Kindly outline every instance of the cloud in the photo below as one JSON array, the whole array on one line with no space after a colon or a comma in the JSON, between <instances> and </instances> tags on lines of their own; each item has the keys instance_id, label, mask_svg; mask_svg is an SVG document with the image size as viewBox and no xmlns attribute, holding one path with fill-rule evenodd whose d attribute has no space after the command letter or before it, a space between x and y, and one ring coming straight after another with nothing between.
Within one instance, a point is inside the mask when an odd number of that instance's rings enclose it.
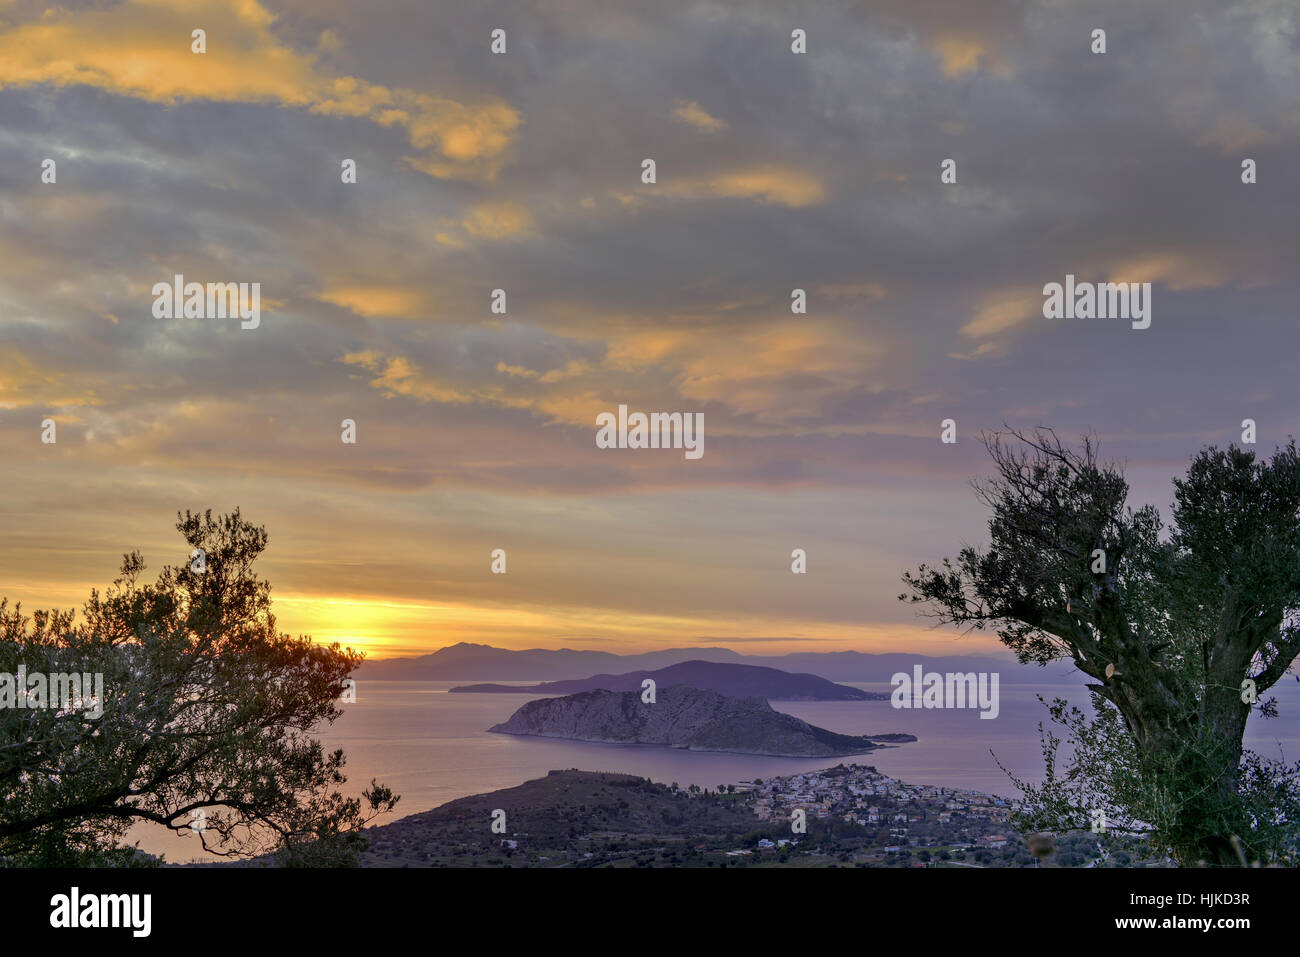
<instances>
[{"instance_id":1,"label":"cloud","mask_svg":"<svg viewBox=\"0 0 1300 957\"><path fill-rule=\"evenodd\" d=\"M1014 74L1011 54L1024 34L1028 8L1032 5L1021 0L986 0L978 6L937 0L876 0L871 6L872 13L904 26L938 57L944 77L954 78L986 68L1003 78Z\"/></svg>"},{"instance_id":2,"label":"cloud","mask_svg":"<svg viewBox=\"0 0 1300 957\"><path fill-rule=\"evenodd\" d=\"M103 405L103 400L96 395L93 389L79 388L64 381L69 377L56 369L42 369L28 357L13 350L0 351L0 409L15 409L28 408L48 412L54 409L73 407ZM59 415L52 415L59 422L68 420Z\"/></svg>"},{"instance_id":3,"label":"cloud","mask_svg":"<svg viewBox=\"0 0 1300 957\"><path fill-rule=\"evenodd\" d=\"M931 44L941 59L944 74L951 77L978 70L983 65L988 65L997 74L1004 76L1011 74L1011 67L997 56L993 49L978 38L960 34L940 34L933 37Z\"/></svg>"},{"instance_id":4,"label":"cloud","mask_svg":"<svg viewBox=\"0 0 1300 957\"><path fill-rule=\"evenodd\" d=\"M527 208L519 203L505 201L482 203L473 208L460 224L467 234L478 239L498 240L537 234L537 225Z\"/></svg>"},{"instance_id":5,"label":"cloud","mask_svg":"<svg viewBox=\"0 0 1300 957\"><path fill-rule=\"evenodd\" d=\"M680 200L746 199L762 203L796 208L819 204L826 198L826 187L814 174L788 166L762 164L757 166L723 170L674 178L660 169L658 183L644 186L637 192L620 189L610 190L609 194L624 209L638 210L655 200L673 199Z\"/></svg>"},{"instance_id":6,"label":"cloud","mask_svg":"<svg viewBox=\"0 0 1300 957\"><path fill-rule=\"evenodd\" d=\"M448 404L462 404L487 400L486 393L466 393L449 386L421 373L409 359L401 356L388 357L372 352L345 355L342 361L348 364L359 365L376 374L369 384L388 396L404 396L423 402L436 402Z\"/></svg>"},{"instance_id":7,"label":"cloud","mask_svg":"<svg viewBox=\"0 0 1300 957\"><path fill-rule=\"evenodd\" d=\"M1042 314L1043 298L1040 290L1018 288L994 293L986 297L976 310L974 318L960 328L961 334L970 337L981 337L994 335Z\"/></svg>"},{"instance_id":8,"label":"cloud","mask_svg":"<svg viewBox=\"0 0 1300 957\"><path fill-rule=\"evenodd\" d=\"M361 284L335 287L319 294L320 300L368 317L382 316L416 318L427 313L430 304L427 292L420 288L387 286L371 284Z\"/></svg>"},{"instance_id":9,"label":"cloud","mask_svg":"<svg viewBox=\"0 0 1300 957\"><path fill-rule=\"evenodd\" d=\"M0 88L44 85L97 87L113 94L167 104L196 100L273 104L338 117L362 117L380 125L405 127L412 147L422 152L406 159L415 168L439 178L494 178L504 162L520 117L508 104L489 96L473 105L408 89L388 88L353 77L332 75L316 51L298 51L286 45L275 35L275 16L255 0L132 0L112 8L78 10L52 8L37 21L19 23L0 33ZM191 32L206 30L206 53L191 52Z\"/></svg>"},{"instance_id":10,"label":"cloud","mask_svg":"<svg viewBox=\"0 0 1300 957\"><path fill-rule=\"evenodd\" d=\"M676 103L672 114L675 119L708 134L716 134L726 129L728 124L724 121L711 115L697 102L680 98Z\"/></svg>"},{"instance_id":11,"label":"cloud","mask_svg":"<svg viewBox=\"0 0 1300 957\"><path fill-rule=\"evenodd\" d=\"M665 191L673 195L692 198L711 197L752 199L790 207L802 207L822 202L825 197L824 185L810 173L786 167L765 164L754 168L726 171L697 180L670 184Z\"/></svg>"},{"instance_id":12,"label":"cloud","mask_svg":"<svg viewBox=\"0 0 1300 957\"><path fill-rule=\"evenodd\" d=\"M446 628L508 642L567 630L651 646L680 634L801 635L857 642L911 643L910 614L862 587L984 531L964 482L987 467L973 436L1004 421L1100 431L1109 449L1164 483L1202 439L1252 416L1279 441L1299 427L1292 398L1296 181L1286 159L1300 147L1293 3L1102 0L1085 10L1047 0L879 0L808 7L809 55L790 54L788 11L772 0L606 10L590 0L513 4L510 55L487 55L492 5L322 0L117 0L56 4L0 3L0 431L11 511L0 577L65 596L67 581L102 582L142 527L168 537L167 504L258 507L273 530L273 582L310 602L354 592L395 611L338 627L375 630L416 651ZM264 316L259 330L151 317L149 287L179 271L192 278L262 281ZM708 451L702 460L596 449L593 416L618 406L705 412ZM1078 278L1157 283L1152 329L1136 333L1122 323L1040 322L1043 283ZM785 557L794 539L837 577L791 584ZM487 540L510 544L512 576L492 581L473 557ZM691 607L681 619L646 618L666 590ZM35 422L59 415L59 445L40 447ZM1086 43L1093 25L1107 26L1112 53L1094 57ZM1259 161L1260 183L1240 184L1241 149ZM957 158L960 186L939 184L938 161ZM489 314L488 293L508 288L510 315ZM38 181L43 156L59 159L58 185ZM339 443L340 419L359 422L359 445ZM430 581L460 614L425 606ZM659 183L640 184L639 162L657 157ZM936 441L945 417L959 422L957 446ZM808 290L809 314L789 313L792 288ZM339 182L341 158L357 159L358 183ZM188 52L193 28L207 29L208 54ZM529 622L492 612L508 605L532 609ZM323 602L294 621L330 620Z\"/></svg>"}]
</instances>

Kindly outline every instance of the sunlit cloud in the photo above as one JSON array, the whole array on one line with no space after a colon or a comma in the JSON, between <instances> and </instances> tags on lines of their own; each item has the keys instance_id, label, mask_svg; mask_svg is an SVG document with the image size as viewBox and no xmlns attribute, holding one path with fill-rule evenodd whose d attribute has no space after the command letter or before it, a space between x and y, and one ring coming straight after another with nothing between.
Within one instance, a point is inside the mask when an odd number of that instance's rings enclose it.
<instances>
[{"instance_id":1,"label":"sunlit cloud","mask_svg":"<svg viewBox=\"0 0 1300 957\"><path fill-rule=\"evenodd\" d=\"M426 310L429 304L427 292L421 289L373 285L351 285L334 288L318 295L321 300L351 311L362 316L416 317Z\"/></svg>"},{"instance_id":2,"label":"sunlit cloud","mask_svg":"<svg viewBox=\"0 0 1300 957\"><path fill-rule=\"evenodd\" d=\"M747 199L792 207L802 207L822 202L825 197L825 187L815 176L803 171L766 164L759 167L727 171L700 179L668 184L664 190L670 195L691 198L713 197Z\"/></svg>"},{"instance_id":3,"label":"sunlit cloud","mask_svg":"<svg viewBox=\"0 0 1300 957\"><path fill-rule=\"evenodd\" d=\"M672 115L677 120L708 134L716 134L728 128L726 122L709 114L700 104L692 100L679 99L675 104Z\"/></svg>"},{"instance_id":4,"label":"sunlit cloud","mask_svg":"<svg viewBox=\"0 0 1300 957\"><path fill-rule=\"evenodd\" d=\"M923 632L895 595L900 570L985 534L966 482L987 467L975 436L1006 421L1096 431L1140 473L1167 481L1201 440L1224 440L1247 413L1275 440L1298 428L1289 376L1260 370L1294 351L1294 223L1286 159L1300 143L1294 13L1286 4L1103 0L1087 12L1041 0L939 5L908 0L822 5L807 10L808 56L790 54L788 14L767 4L598 10L591 3L520 3L507 57L491 57L477 14L425 4L352 5L299 0L126 0L104 4L0 3L0 429L7 525L0 576L25 603L63 602L109 580L123 549L144 547L152 570L184 553L169 523L176 507L242 508L272 534L266 564L285 626L383 653L417 653L463 638L522 648L577 634L613 651L669 647L692 635L787 636L804 648L939 648L952 635ZM1042 286L1065 277L1154 284L1153 326L1042 320ZM152 316L150 287L180 272L188 279L262 282L261 328ZM705 457L596 448L595 417L619 406L704 415ZM792 583L787 558L794 544L809 548L816 574ZM1109 28L1113 52L1101 58L1087 49L1092 26ZM509 576L487 573L487 548L510 550ZM1245 150L1259 160L1259 184L1239 182ZM958 159L958 184L939 182L942 158ZM956 446L936 440L943 419L958 421ZM59 423L57 445L39 442L44 417ZM639 182L645 156L657 158L657 183ZM58 161L58 183L40 182L45 157ZM207 30L207 53L190 53L193 29ZM496 288L509 291L508 313L488 308ZM357 183L339 179L344 157L358 162ZM343 420L357 423L357 444L340 441ZM807 293L807 313L791 312L793 289Z\"/></svg>"},{"instance_id":5,"label":"sunlit cloud","mask_svg":"<svg viewBox=\"0 0 1300 957\"><path fill-rule=\"evenodd\" d=\"M422 152L406 159L413 167L440 178L494 178L521 120L516 110L492 97L470 104L409 89L389 88L357 78L332 74L316 51L291 49L275 35L275 16L255 0L131 0L111 8L78 10L51 8L36 21L19 23L0 33L0 87L48 85L96 87L115 94L168 105L189 100L274 104L337 117L362 117L380 125L405 127L412 147ZM192 52L191 35L196 28L206 31L206 53ZM324 45L326 50L338 43L336 35Z\"/></svg>"},{"instance_id":6,"label":"sunlit cloud","mask_svg":"<svg viewBox=\"0 0 1300 957\"><path fill-rule=\"evenodd\" d=\"M495 240L512 238L535 234L537 230L537 225L527 208L518 203L508 202L483 203L473 208L459 225L472 237L479 239Z\"/></svg>"}]
</instances>

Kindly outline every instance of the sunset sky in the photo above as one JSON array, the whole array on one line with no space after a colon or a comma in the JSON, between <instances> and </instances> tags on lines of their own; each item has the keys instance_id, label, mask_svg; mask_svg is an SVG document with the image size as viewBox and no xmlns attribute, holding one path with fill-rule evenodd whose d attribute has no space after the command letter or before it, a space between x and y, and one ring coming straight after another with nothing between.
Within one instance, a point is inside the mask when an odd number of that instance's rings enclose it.
<instances>
[{"instance_id":1,"label":"sunset sky","mask_svg":"<svg viewBox=\"0 0 1300 957\"><path fill-rule=\"evenodd\" d=\"M153 571L188 554L174 527L177 509L241 510L271 536L262 564L282 627L387 656L423 653L458 641L629 652L706 643L750 651L989 651L996 639L936 631L897 601L902 571L982 540L985 518L967 483L988 469L978 432L1007 424L1099 434L1103 455L1126 461L1137 499L1168 507L1171 479L1202 443L1235 441L1249 416L1267 452L1300 426L1297 308L1300 292L1300 14L1292 0L1146 0L845 3L345 0L0 0L0 592L27 608L78 606L137 547ZM1078 278L1153 283L1153 323L1042 318L1043 285ZM594 417L623 403L634 410L705 413L705 452L597 449ZM151 286L180 272L190 281L261 282L262 323L153 317ZM491 549L507 550L508 574L490 574ZM508 315L488 311L493 288L507 290ZM807 290L808 315L790 314L793 288ZM807 550L808 574L791 574L791 549ZM492 29L506 29L507 54L488 52ZM943 159L957 160L957 185L939 182ZM957 421L957 444L938 441L943 418ZM57 444L41 444L42 419L57 420ZM1242 159L1257 161L1258 184L1241 183ZM807 30L808 53L791 53L793 28ZM657 183L641 183L642 159L656 159ZM1107 30L1107 53L1090 52L1093 29ZM357 445L339 441L345 418L357 422ZM341 183L342 160L356 160L358 183ZM43 159L57 161L57 183L41 183ZM207 53L191 53L192 30L206 30Z\"/></svg>"}]
</instances>

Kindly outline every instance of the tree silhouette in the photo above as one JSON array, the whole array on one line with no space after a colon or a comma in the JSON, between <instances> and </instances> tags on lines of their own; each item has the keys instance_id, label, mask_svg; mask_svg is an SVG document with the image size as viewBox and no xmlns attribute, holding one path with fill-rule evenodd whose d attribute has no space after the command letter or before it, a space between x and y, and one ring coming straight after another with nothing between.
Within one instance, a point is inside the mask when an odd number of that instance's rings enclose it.
<instances>
[{"instance_id":1,"label":"tree silhouette","mask_svg":"<svg viewBox=\"0 0 1300 957\"><path fill-rule=\"evenodd\" d=\"M1066 775L1058 775L1053 759L1059 739L1047 734L1048 781L1028 791L1030 816L1037 827L1089 829L1089 808L1103 803L1114 828L1139 832L1184 863L1230 864L1295 855L1297 822L1296 767L1277 766L1243 750L1243 734L1252 707L1275 714L1273 703L1256 700L1283 676L1300 651L1300 460L1293 440L1267 461L1237 447L1203 449L1195 456L1185 478L1175 479L1171 526L1166 530L1156 507L1126 508L1128 486L1118 465L1100 462L1091 436L1076 451L1041 427L1030 434L1011 431L984 437L998 474L974 487L991 512L989 548L963 547L957 558L904 575L909 601L923 603L940 621L969 629L992 627L1023 663L1068 658L1091 681L1096 720L1057 702L1052 716L1068 727L1076 750Z\"/></svg>"},{"instance_id":2,"label":"tree silhouette","mask_svg":"<svg viewBox=\"0 0 1300 957\"><path fill-rule=\"evenodd\" d=\"M142 820L197 834L205 849L227 857L275 851L282 865L354 865L364 842L358 829L374 815L390 810L399 798L373 780L360 799L341 795L343 751L326 754L311 732L341 715L338 701L362 655L334 644L326 647L278 632L270 607L270 585L253 574L253 563L266 547L267 534L235 512L224 516L178 514L178 529L199 560L162 569L153 585L140 582L145 565L138 552L125 555L119 576L103 596L94 589L79 620L72 611L37 611L29 617L0 599L0 671L103 673L102 717L87 709L0 709L0 857L12 864L53 865L130 862L134 851L116 846L131 824Z\"/></svg>"}]
</instances>

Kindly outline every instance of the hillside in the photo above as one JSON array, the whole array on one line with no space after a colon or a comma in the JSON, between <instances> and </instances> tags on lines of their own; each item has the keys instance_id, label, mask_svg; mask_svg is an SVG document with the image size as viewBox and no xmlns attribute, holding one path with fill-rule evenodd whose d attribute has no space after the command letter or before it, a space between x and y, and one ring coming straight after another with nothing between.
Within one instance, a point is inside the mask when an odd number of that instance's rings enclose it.
<instances>
[{"instance_id":1,"label":"hillside","mask_svg":"<svg viewBox=\"0 0 1300 957\"><path fill-rule=\"evenodd\" d=\"M757 825L751 810L740 802L704 801L631 775L570 770L553 772L513 788L455 800L429 811L365 831L371 845L362 857L363 866L525 866L525 847L530 863L598 865L620 856L636 845L682 847L702 840L721 841L752 831ZM505 810L505 834L491 832L493 811ZM518 854L509 845L510 840L521 846Z\"/></svg>"}]
</instances>

